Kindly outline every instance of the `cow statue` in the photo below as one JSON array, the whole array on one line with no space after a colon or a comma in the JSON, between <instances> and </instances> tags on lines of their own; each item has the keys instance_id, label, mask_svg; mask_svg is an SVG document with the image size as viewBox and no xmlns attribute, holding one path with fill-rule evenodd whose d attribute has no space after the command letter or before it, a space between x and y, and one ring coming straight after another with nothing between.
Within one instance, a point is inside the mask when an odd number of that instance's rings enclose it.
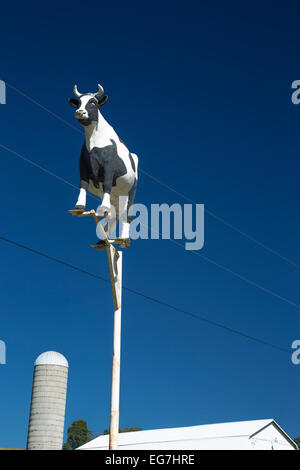
<instances>
[{"instance_id":1,"label":"cow statue","mask_svg":"<svg viewBox=\"0 0 300 470\"><path fill-rule=\"evenodd\" d=\"M81 149L80 162L80 193L73 212L80 214L85 211L86 203L86 192L89 191L94 194L101 197L102 202L95 215L107 217L106 231L109 236L116 228L117 222L120 221L120 235L118 239L120 246L129 247L130 243L129 235L130 223L132 219L129 212L135 197L138 176L137 172L138 164L138 157L130 152L111 126L104 118L100 112L100 108L105 104L108 98L104 93L102 86L98 84L98 92L81 94L75 85L73 90L76 98L68 98L72 107L76 108L75 117L85 130L85 141ZM102 241L97 243L101 246Z\"/></svg>"}]
</instances>

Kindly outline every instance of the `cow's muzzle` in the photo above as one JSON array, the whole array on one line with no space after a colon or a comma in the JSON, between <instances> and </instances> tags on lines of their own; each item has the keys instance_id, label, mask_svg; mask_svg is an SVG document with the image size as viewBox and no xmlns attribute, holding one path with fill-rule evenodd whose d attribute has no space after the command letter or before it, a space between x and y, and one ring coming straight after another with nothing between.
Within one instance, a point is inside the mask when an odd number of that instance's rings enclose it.
<instances>
[{"instance_id":1,"label":"cow's muzzle","mask_svg":"<svg viewBox=\"0 0 300 470\"><path fill-rule=\"evenodd\" d=\"M83 110L77 110L75 113L75 118L79 120L86 120L88 119L88 115L87 111Z\"/></svg>"}]
</instances>

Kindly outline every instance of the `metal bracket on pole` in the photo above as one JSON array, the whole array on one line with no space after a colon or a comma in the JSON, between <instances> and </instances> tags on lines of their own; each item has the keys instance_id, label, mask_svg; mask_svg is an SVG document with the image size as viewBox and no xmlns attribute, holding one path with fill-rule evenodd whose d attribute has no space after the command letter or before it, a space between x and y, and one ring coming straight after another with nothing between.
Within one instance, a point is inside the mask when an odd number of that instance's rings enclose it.
<instances>
[{"instance_id":1,"label":"metal bracket on pole","mask_svg":"<svg viewBox=\"0 0 300 470\"><path fill-rule=\"evenodd\" d=\"M115 240L109 240L103 227L100 222L100 218L96 214L94 210L86 212L79 212L75 210L70 210L69 214L81 217L88 216L92 216L101 232L105 245L105 249L107 254L112 292L114 307L114 322L113 345L112 377L111 392L110 428L109 443L109 450L118 450L119 418L119 406L120 384L120 361L121 339L121 311L122 289L122 252L115 249L113 243L119 243Z\"/></svg>"}]
</instances>

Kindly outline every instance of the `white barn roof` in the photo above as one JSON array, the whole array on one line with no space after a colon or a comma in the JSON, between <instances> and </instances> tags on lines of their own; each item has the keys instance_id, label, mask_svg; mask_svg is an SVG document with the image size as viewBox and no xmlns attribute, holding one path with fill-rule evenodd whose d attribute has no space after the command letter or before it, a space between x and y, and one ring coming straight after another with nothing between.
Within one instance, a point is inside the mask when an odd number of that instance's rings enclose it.
<instances>
[{"instance_id":1,"label":"white barn roof","mask_svg":"<svg viewBox=\"0 0 300 470\"><path fill-rule=\"evenodd\" d=\"M176 449L185 450L286 450L296 450L297 446L293 440L287 435L273 419L244 421L176 428L172 428L130 432L119 434L119 450L172 450ZM107 450L109 443L109 435L103 435L78 448L80 450Z\"/></svg>"}]
</instances>

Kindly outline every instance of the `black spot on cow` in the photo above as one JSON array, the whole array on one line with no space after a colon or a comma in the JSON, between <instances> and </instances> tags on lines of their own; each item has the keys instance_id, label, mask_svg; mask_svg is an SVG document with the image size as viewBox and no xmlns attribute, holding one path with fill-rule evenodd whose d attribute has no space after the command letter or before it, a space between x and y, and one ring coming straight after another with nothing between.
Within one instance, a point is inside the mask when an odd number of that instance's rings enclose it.
<instances>
[{"instance_id":1,"label":"black spot on cow","mask_svg":"<svg viewBox=\"0 0 300 470\"><path fill-rule=\"evenodd\" d=\"M85 109L88 113L88 119L91 121L98 121L98 100L95 98L91 98L87 103L85 107Z\"/></svg>"},{"instance_id":2,"label":"black spot on cow","mask_svg":"<svg viewBox=\"0 0 300 470\"><path fill-rule=\"evenodd\" d=\"M106 146L102 148L94 147L89 153L84 142L82 149L80 159L80 186L87 190L90 180L92 180L95 187L99 189L99 183L103 183L103 191L110 193L112 187L116 185L117 178L126 174L126 167L123 161L119 156L117 152L117 146L114 140L111 138L112 145Z\"/></svg>"}]
</instances>

